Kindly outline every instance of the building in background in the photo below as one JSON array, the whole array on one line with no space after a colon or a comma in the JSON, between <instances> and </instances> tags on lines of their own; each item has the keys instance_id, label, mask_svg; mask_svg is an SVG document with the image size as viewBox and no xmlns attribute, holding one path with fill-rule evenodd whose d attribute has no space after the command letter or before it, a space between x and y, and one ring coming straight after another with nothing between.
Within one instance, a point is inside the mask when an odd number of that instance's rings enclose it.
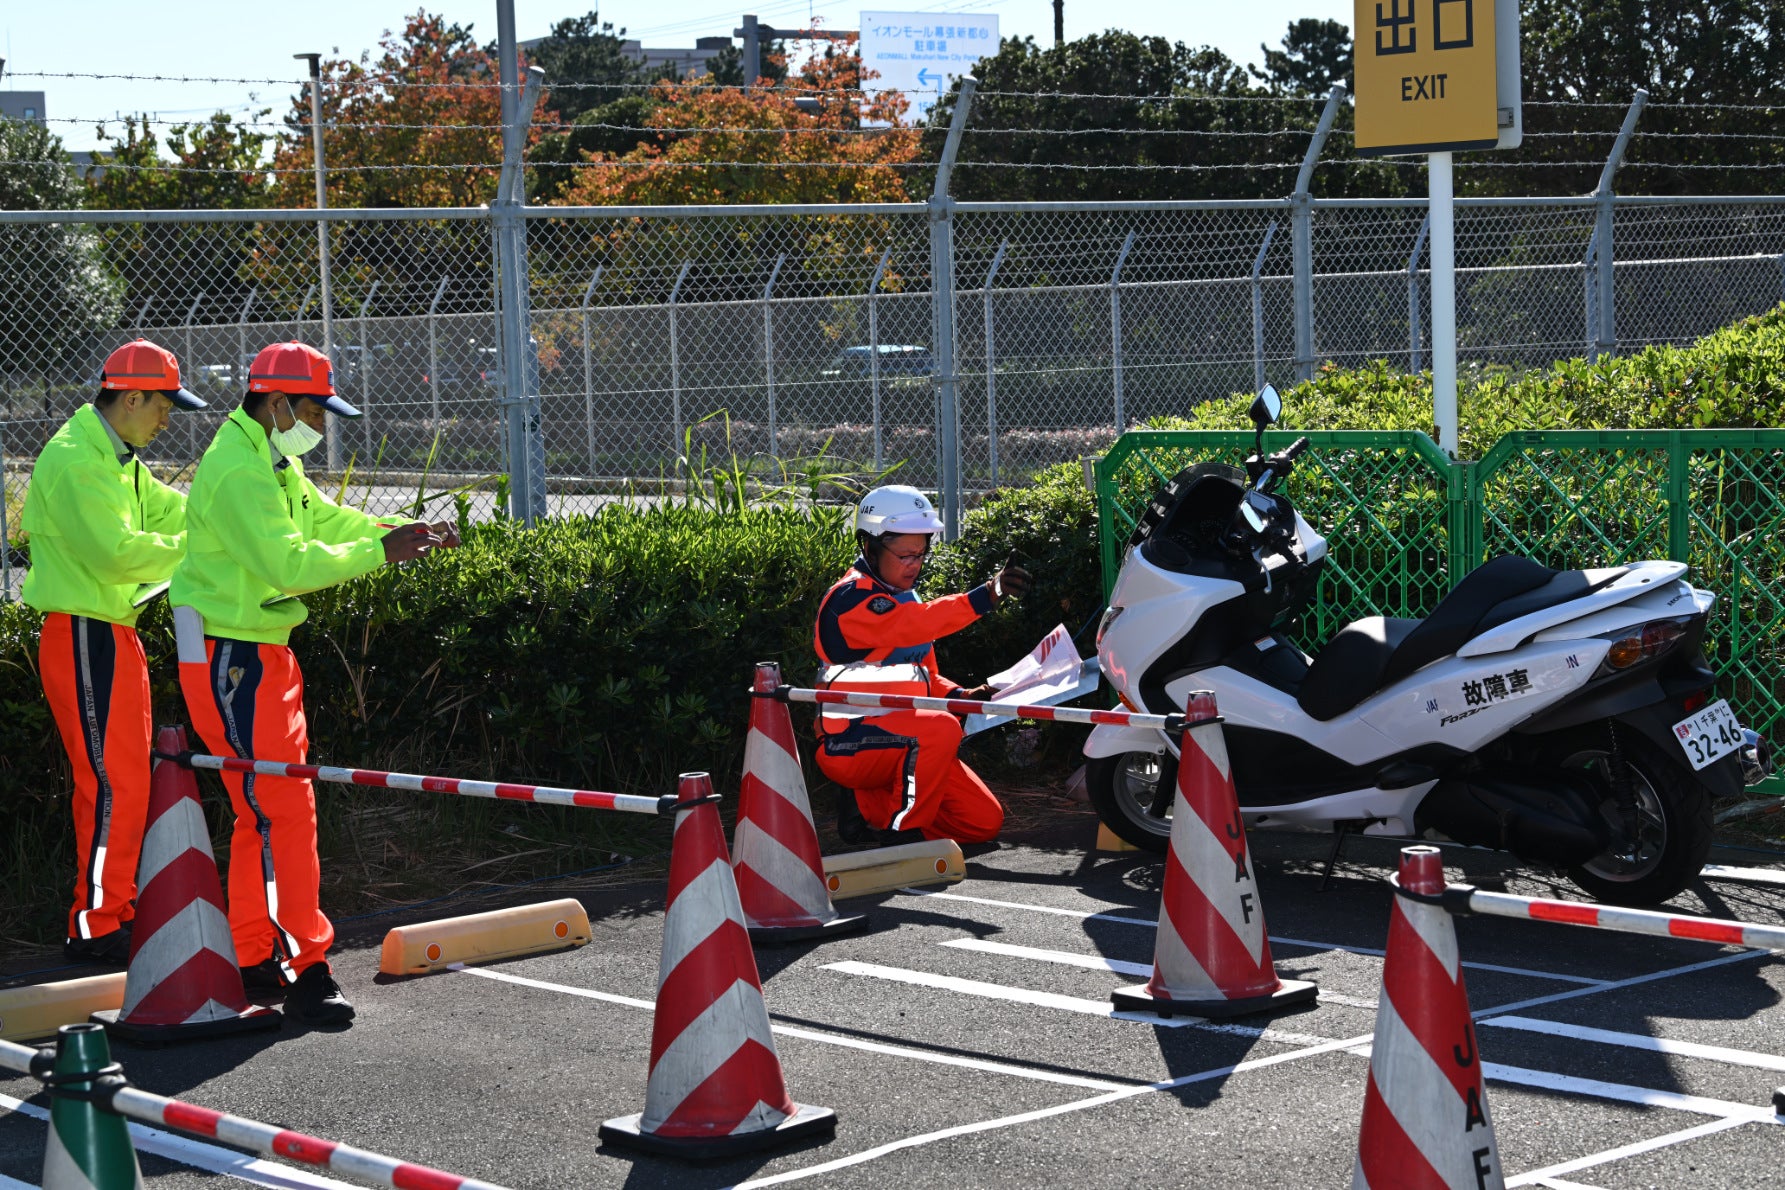
<instances>
[{"instance_id":1,"label":"building in background","mask_svg":"<svg viewBox=\"0 0 1785 1190\"><path fill-rule=\"evenodd\" d=\"M623 54L646 70L652 77L670 73L665 68L673 68L675 78L709 73L712 58L733 45L733 38L726 36L697 37L694 47L647 47L636 39L624 39L621 44ZM545 39L539 38L518 42L521 50L530 50Z\"/></svg>"},{"instance_id":2,"label":"building in background","mask_svg":"<svg viewBox=\"0 0 1785 1190\"><path fill-rule=\"evenodd\" d=\"M32 121L41 123L45 121L45 91L0 91L0 117L18 121Z\"/></svg>"}]
</instances>

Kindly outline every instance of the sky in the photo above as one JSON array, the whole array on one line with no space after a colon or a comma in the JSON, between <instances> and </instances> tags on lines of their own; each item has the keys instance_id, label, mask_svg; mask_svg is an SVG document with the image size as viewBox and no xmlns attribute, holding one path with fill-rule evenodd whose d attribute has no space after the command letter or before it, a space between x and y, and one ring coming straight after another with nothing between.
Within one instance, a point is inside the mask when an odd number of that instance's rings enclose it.
<instances>
[{"instance_id":1,"label":"sky","mask_svg":"<svg viewBox=\"0 0 1785 1190\"><path fill-rule=\"evenodd\" d=\"M151 18L140 0L75 0L67 5L21 1L0 7L0 46L7 63L0 89L46 91L44 111L70 151L96 148L95 121L146 110L163 119L201 119L219 108L238 114L271 106L275 121L284 115L305 67L290 55L304 51L356 56L420 6L471 26L481 41L495 39L495 0L312 0L297 6L236 0L175 0L162 8L167 19ZM1111 27L1198 45L1214 45L1240 63L1261 63L1260 42L1276 48L1291 20L1310 17L1353 23L1353 0L1066 0L1065 31L1068 40ZM750 0L763 23L789 28L815 18L828 28L857 28L860 11L996 12L1002 36L1032 36L1045 45L1052 39L1052 0L952 0L904 5L888 0L837 5L818 0ZM600 15L651 46L691 46L697 36L729 35L744 10L724 11L712 0L609 0ZM595 0L515 0L517 34L522 40L547 34L555 21L589 11ZM283 80L272 84L194 83L28 77L33 72ZM128 36L105 36L105 29L128 30Z\"/></svg>"}]
</instances>

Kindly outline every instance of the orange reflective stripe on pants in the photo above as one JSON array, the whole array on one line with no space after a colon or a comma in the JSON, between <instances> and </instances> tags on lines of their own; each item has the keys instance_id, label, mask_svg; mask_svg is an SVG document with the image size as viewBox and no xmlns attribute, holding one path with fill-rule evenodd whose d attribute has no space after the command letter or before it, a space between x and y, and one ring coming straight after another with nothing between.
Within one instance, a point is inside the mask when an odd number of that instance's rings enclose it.
<instances>
[{"instance_id":1,"label":"orange reflective stripe on pants","mask_svg":"<svg viewBox=\"0 0 1785 1190\"><path fill-rule=\"evenodd\" d=\"M335 933L319 904L320 876L313 788L308 780L224 772L223 779L235 812L228 873L229 916L239 964L251 967L272 956L282 964L288 978L324 959ZM205 637L206 663L181 662L180 684L196 730L206 746L215 754L305 764L308 729L303 708L303 680L294 653L286 646Z\"/></svg>"},{"instance_id":2,"label":"orange reflective stripe on pants","mask_svg":"<svg viewBox=\"0 0 1785 1190\"><path fill-rule=\"evenodd\" d=\"M133 628L103 620L52 612L46 615L40 639L39 664L44 692L73 770L73 810L76 838L76 884L66 932L70 938L96 938L111 933L134 916L135 881L149 797L153 725L148 672L143 648Z\"/></svg>"},{"instance_id":3,"label":"orange reflective stripe on pants","mask_svg":"<svg viewBox=\"0 0 1785 1190\"><path fill-rule=\"evenodd\" d=\"M945 711L912 710L888 713L859 721L846 732L824 737L817 752L818 767L828 778L854 791L864 818L877 829L921 829L927 839L950 838L963 843L992 841L1001 829L1005 810L982 780L956 756L963 736L960 720Z\"/></svg>"}]
</instances>

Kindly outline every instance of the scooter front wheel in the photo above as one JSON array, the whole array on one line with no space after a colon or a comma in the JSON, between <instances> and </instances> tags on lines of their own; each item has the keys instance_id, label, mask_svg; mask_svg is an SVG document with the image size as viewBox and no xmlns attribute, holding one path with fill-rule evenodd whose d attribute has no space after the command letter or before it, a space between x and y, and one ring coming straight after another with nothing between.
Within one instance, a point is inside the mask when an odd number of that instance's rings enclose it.
<instances>
[{"instance_id":1,"label":"scooter front wheel","mask_svg":"<svg viewBox=\"0 0 1785 1190\"><path fill-rule=\"evenodd\" d=\"M1122 839L1144 850L1159 853L1167 851L1171 822L1169 808L1162 814L1154 814L1165 757L1151 752L1130 752L1088 759L1086 766L1086 782L1089 798L1101 821Z\"/></svg>"}]
</instances>

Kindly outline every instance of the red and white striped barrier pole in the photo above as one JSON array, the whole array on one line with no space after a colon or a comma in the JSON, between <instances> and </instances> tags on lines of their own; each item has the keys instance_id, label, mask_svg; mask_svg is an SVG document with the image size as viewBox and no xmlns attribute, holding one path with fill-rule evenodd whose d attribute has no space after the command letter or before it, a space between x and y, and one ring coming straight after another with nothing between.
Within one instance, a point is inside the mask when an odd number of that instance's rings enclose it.
<instances>
[{"instance_id":1,"label":"red and white striped barrier pole","mask_svg":"<svg viewBox=\"0 0 1785 1190\"><path fill-rule=\"evenodd\" d=\"M189 753L163 755L167 758L192 768L295 778L322 782L568 806L612 810L661 816L676 813L678 799L673 794L660 797L509 783L478 781L329 766L320 766Z\"/></svg>"},{"instance_id":2,"label":"red and white striped barrier pole","mask_svg":"<svg viewBox=\"0 0 1785 1190\"><path fill-rule=\"evenodd\" d=\"M1559 923L1667 938L1687 939L1759 949L1785 950L1785 926L1671 914L1614 906L1589 904L1481 891L1467 885L1446 885L1437 902L1454 914L1479 914ZM1402 888L1399 895L1422 899Z\"/></svg>"},{"instance_id":3,"label":"red and white striped barrier pole","mask_svg":"<svg viewBox=\"0 0 1785 1190\"><path fill-rule=\"evenodd\" d=\"M1118 710L1100 710L1039 705L1011 705L962 699L810 689L783 686L765 695L787 701L896 709L944 710L955 714L1019 718L1093 725L1116 725L1179 732L1203 722L1216 722L1214 716L1192 717L1181 714L1162 715Z\"/></svg>"},{"instance_id":4,"label":"red and white striped barrier pole","mask_svg":"<svg viewBox=\"0 0 1785 1190\"><path fill-rule=\"evenodd\" d=\"M146 1123L202 1136L267 1155L339 1172L377 1185L405 1190L503 1190L493 1184L406 1162L336 1142L174 1100L130 1087L115 1066L93 1078L91 1089L79 1093L93 1098L102 1109ZM53 1053L0 1041L0 1067L44 1080L50 1077Z\"/></svg>"}]
</instances>

